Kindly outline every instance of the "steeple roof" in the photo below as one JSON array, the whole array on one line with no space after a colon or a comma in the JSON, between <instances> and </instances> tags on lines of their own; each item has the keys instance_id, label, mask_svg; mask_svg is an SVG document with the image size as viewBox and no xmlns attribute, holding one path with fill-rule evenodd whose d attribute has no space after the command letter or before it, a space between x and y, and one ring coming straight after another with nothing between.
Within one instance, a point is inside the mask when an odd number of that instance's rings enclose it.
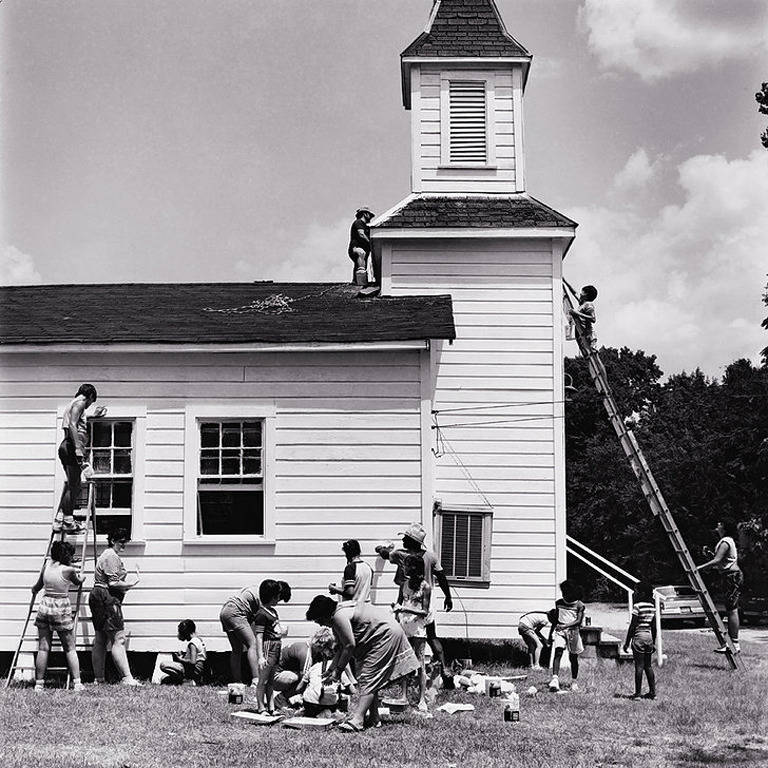
<instances>
[{"instance_id":1,"label":"steeple roof","mask_svg":"<svg viewBox=\"0 0 768 768\"><path fill-rule=\"evenodd\" d=\"M425 31L402 52L401 57L530 57L530 53L507 32L493 0L436 0Z\"/></svg>"}]
</instances>

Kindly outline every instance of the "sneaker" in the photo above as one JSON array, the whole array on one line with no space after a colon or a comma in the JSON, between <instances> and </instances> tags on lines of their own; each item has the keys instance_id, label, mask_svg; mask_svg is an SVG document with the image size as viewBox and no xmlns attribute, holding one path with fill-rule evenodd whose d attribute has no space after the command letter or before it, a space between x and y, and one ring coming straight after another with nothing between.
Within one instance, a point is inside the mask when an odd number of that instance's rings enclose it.
<instances>
[{"instance_id":1,"label":"sneaker","mask_svg":"<svg viewBox=\"0 0 768 768\"><path fill-rule=\"evenodd\" d=\"M44 693L44 685L41 685L35 684L34 689L33 689L35 694L40 694Z\"/></svg>"},{"instance_id":2,"label":"sneaker","mask_svg":"<svg viewBox=\"0 0 768 768\"><path fill-rule=\"evenodd\" d=\"M729 650L727 645L723 645L723 646L714 650L715 653L724 654ZM732 642L733 647L736 654L741 652L740 646L738 642Z\"/></svg>"},{"instance_id":3,"label":"sneaker","mask_svg":"<svg viewBox=\"0 0 768 768\"><path fill-rule=\"evenodd\" d=\"M559 679L557 675L553 675L553 676L548 685L549 690L553 692L561 690L560 689Z\"/></svg>"},{"instance_id":4,"label":"sneaker","mask_svg":"<svg viewBox=\"0 0 768 768\"><path fill-rule=\"evenodd\" d=\"M82 682L78 680L73 683L73 692L81 692L85 689L83 684Z\"/></svg>"},{"instance_id":5,"label":"sneaker","mask_svg":"<svg viewBox=\"0 0 768 768\"><path fill-rule=\"evenodd\" d=\"M580 689L577 683L576 682L572 682L570 689L573 692L578 692Z\"/></svg>"},{"instance_id":6,"label":"sneaker","mask_svg":"<svg viewBox=\"0 0 768 768\"><path fill-rule=\"evenodd\" d=\"M420 701L418 705L417 710L422 713L428 712L428 706L427 702L422 700L423 701Z\"/></svg>"},{"instance_id":7,"label":"sneaker","mask_svg":"<svg viewBox=\"0 0 768 768\"><path fill-rule=\"evenodd\" d=\"M84 530L83 526L73 519L71 520L64 520L59 530L65 533L71 535L81 534Z\"/></svg>"},{"instance_id":8,"label":"sneaker","mask_svg":"<svg viewBox=\"0 0 768 768\"><path fill-rule=\"evenodd\" d=\"M656 694L654 693L648 692L640 697L640 698L650 700L655 700L656 698Z\"/></svg>"},{"instance_id":9,"label":"sneaker","mask_svg":"<svg viewBox=\"0 0 768 768\"><path fill-rule=\"evenodd\" d=\"M138 687L142 687L143 684L134 678L132 677L126 677L121 680L121 684L127 686Z\"/></svg>"}]
</instances>

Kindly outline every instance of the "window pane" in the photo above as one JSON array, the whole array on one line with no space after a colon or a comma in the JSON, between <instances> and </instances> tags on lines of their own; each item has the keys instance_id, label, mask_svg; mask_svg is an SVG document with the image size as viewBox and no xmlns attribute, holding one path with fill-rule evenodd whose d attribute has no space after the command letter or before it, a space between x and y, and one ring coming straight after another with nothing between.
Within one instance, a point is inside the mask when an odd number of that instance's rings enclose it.
<instances>
[{"instance_id":1,"label":"window pane","mask_svg":"<svg viewBox=\"0 0 768 768\"><path fill-rule=\"evenodd\" d=\"M112 505L111 500L112 482L107 480L105 481L97 481L95 489L96 493L95 504L97 508L110 508Z\"/></svg>"},{"instance_id":2,"label":"window pane","mask_svg":"<svg viewBox=\"0 0 768 768\"><path fill-rule=\"evenodd\" d=\"M132 528L132 519L131 515L115 515L105 514L101 512L97 512L95 520L95 528L97 535L105 535L119 528L126 529L130 535Z\"/></svg>"},{"instance_id":3,"label":"window pane","mask_svg":"<svg viewBox=\"0 0 768 768\"><path fill-rule=\"evenodd\" d=\"M225 447L241 447L241 423L237 422L225 423L222 424L222 445Z\"/></svg>"},{"instance_id":4,"label":"window pane","mask_svg":"<svg viewBox=\"0 0 768 768\"><path fill-rule=\"evenodd\" d=\"M204 535L264 535L263 496L261 491L211 490L202 489L198 491L198 516L197 533Z\"/></svg>"},{"instance_id":5,"label":"window pane","mask_svg":"<svg viewBox=\"0 0 768 768\"><path fill-rule=\"evenodd\" d=\"M243 473L249 475L258 475L261 471L261 455L259 450L245 450L243 456Z\"/></svg>"},{"instance_id":6,"label":"window pane","mask_svg":"<svg viewBox=\"0 0 768 768\"><path fill-rule=\"evenodd\" d=\"M219 436L219 424L215 423L202 423L200 427L201 431L201 447L205 448L212 447L217 447L220 445Z\"/></svg>"},{"instance_id":7,"label":"window pane","mask_svg":"<svg viewBox=\"0 0 768 768\"><path fill-rule=\"evenodd\" d=\"M131 447L132 422L123 421L123 422L114 422L114 445L121 447Z\"/></svg>"},{"instance_id":8,"label":"window pane","mask_svg":"<svg viewBox=\"0 0 768 768\"><path fill-rule=\"evenodd\" d=\"M111 451L107 449L108 450L93 450L92 455L92 468L96 474L110 474L112 470L111 461Z\"/></svg>"},{"instance_id":9,"label":"window pane","mask_svg":"<svg viewBox=\"0 0 768 768\"><path fill-rule=\"evenodd\" d=\"M243 445L246 447L261 447L261 424L258 422L245 422L243 425Z\"/></svg>"},{"instance_id":10,"label":"window pane","mask_svg":"<svg viewBox=\"0 0 768 768\"><path fill-rule=\"evenodd\" d=\"M241 472L241 467L240 458L241 454L239 450L222 450L222 465L221 474L226 475L239 475Z\"/></svg>"},{"instance_id":11,"label":"window pane","mask_svg":"<svg viewBox=\"0 0 768 768\"><path fill-rule=\"evenodd\" d=\"M114 481L112 488L112 508L119 508L130 509L132 506L132 481Z\"/></svg>"},{"instance_id":12,"label":"window pane","mask_svg":"<svg viewBox=\"0 0 768 768\"><path fill-rule=\"evenodd\" d=\"M92 446L98 447L109 446L111 445L112 433L112 422L94 421L96 422L92 422Z\"/></svg>"},{"instance_id":13,"label":"window pane","mask_svg":"<svg viewBox=\"0 0 768 768\"><path fill-rule=\"evenodd\" d=\"M130 450L114 450L114 474L131 474L132 470L131 461L131 454Z\"/></svg>"},{"instance_id":14,"label":"window pane","mask_svg":"<svg viewBox=\"0 0 768 768\"><path fill-rule=\"evenodd\" d=\"M219 450L201 450L200 469L200 473L203 475L219 475Z\"/></svg>"}]
</instances>

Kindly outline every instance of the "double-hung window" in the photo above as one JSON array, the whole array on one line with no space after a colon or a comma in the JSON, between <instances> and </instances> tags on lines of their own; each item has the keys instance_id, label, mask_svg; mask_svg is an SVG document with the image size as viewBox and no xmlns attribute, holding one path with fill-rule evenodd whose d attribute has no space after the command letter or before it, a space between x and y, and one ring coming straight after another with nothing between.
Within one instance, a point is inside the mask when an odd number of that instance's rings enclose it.
<instances>
[{"instance_id":1,"label":"double-hung window","mask_svg":"<svg viewBox=\"0 0 768 768\"><path fill-rule=\"evenodd\" d=\"M123 528L132 533L133 523L136 439L135 419L88 419L88 431L85 461L92 467L94 479L95 505L95 529L98 534L104 534L116 528ZM88 500L88 484L84 484L80 501L81 508L85 510Z\"/></svg>"},{"instance_id":2,"label":"double-hung window","mask_svg":"<svg viewBox=\"0 0 768 768\"><path fill-rule=\"evenodd\" d=\"M440 556L441 564L450 583L458 585L490 586L490 564L492 529L492 510L484 507L455 506L445 507L438 503L435 508L437 548Z\"/></svg>"},{"instance_id":3,"label":"double-hung window","mask_svg":"<svg viewBox=\"0 0 768 768\"><path fill-rule=\"evenodd\" d=\"M266 473L273 459L272 435L274 419L273 407L189 405L186 412L185 493L184 539L186 543L212 543L216 542L247 543L271 542L272 538L273 479Z\"/></svg>"}]
</instances>

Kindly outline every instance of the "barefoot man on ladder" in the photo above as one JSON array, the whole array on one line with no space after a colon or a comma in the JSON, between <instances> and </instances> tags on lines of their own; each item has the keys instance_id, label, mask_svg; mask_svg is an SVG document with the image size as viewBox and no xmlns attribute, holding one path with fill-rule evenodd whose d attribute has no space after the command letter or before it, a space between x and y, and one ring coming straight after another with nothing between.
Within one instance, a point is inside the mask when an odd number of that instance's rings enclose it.
<instances>
[{"instance_id":1,"label":"barefoot man on ladder","mask_svg":"<svg viewBox=\"0 0 768 768\"><path fill-rule=\"evenodd\" d=\"M97 391L92 384L82 384L64 412L62 422L64 437L58 449L58 454L66 475L66 482L59 505L59 509L54 521L54 531L62 531L69 534L80 532L80 526L74 519L74 510L79 508L79 500L81 488L81 474L84 468L87 439L87 430L86 411L97 399ZM98 407L94 413L94 417L103 417L108 410L104 407Z\"/></svg>"}]
</instances>

